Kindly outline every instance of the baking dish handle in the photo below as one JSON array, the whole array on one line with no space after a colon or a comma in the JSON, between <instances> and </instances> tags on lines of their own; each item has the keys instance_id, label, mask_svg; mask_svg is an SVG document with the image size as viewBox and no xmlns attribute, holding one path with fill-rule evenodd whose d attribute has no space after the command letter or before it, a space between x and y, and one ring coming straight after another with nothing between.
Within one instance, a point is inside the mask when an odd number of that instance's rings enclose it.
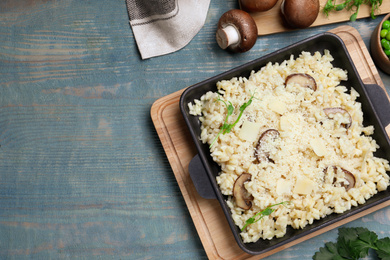
<instances>
[{"instance_id":1,"label":"baking dish handle","mask_svg":"<svg viewBox=\"0 0 390 260\"><path fill-rule=\"evenodd\" d=\"M375 109L375 110L379 117L384 127L387 127L390 123L390 102L384 90L379 85L375 84L367 84L366 83L365 88L370 99Z\"/></svg>"},{"instance_id":2,"label":"baking dish handle","mask_svg":"<svg viewBox=\"0 0 390 260\"><path fill-rule=\"evenodd\" d=\"M216 195L209 178L201 160L198 154L197 155L193 157L193 158L189 164L189 170L190 176L196 189L200 196L206 199L217 199Z\"/></svg>"}]
</instances>

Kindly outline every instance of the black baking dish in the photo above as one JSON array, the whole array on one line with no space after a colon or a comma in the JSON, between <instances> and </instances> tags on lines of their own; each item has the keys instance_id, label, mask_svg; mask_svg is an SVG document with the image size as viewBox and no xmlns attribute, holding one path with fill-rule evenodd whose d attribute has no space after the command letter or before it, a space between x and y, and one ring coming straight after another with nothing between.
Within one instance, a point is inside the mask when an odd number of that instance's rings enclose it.
<instances>
[{"instance_id":1,"label":"black baking dish","mask_svg":"<svg viewBox=\"0 0 390 260\"><path fill-rule=\"evenodd\" d=\"M312 53L318 51L323 54L325 50L329 50L334 59L333 66L348 70L348 80L341 83L349 89L353 87L360 95L357 101L361 103L364 116L364 125L372 125L376 128L373 137L381 148L376 152L376 156L390 160L390 141L384 127L390 124L390 103L382 88L376 85L364 85L343 42L338 36L331 33L323 33L314 36L238 67L189 87L182 94L180 100L180 108L198 152L190 164L189 169L192 180L199 194L206 198L214 198L218 199L226 217L236 241L242 250L253 255L261 254L287 244L294 240L302 238L313 232L319 231L344 219L390 200L390 188L377 194L368 200L365 204L354 207L350 210L341 214L332 214L307 226L303 229L296 230L289 227L285 236L281 238L275 238L271 240L259 240L255 243L243 243L239 234L240 230L234 223L229 208L225 202L226 198L220 191L215 179L219 172L219 166L210 158L208 144L204 144L199 140L200 132L200 123L197 117L189 114L188 104L199 98L208 91L217 91L216 83L221 80L227 80L239 76L248 77L252 70L257 71L269 62L278 63L289 59L292 54L296 59L303 50Z\"/></svg>"}]
</instances>

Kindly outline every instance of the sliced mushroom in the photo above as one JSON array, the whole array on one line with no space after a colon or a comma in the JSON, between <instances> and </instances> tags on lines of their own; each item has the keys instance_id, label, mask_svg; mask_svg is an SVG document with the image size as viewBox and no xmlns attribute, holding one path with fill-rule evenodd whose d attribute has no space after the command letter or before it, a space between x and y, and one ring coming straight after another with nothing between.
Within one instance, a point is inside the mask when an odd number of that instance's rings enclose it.
<instances>
[{"instance_id":1,"label":"sliced mushroom","mask_svg":"<svg viewBox=\"0 0 390 260\"><path fill-rule=\"evenodd\" d=\"M248 12L263 12L271 9L275 6L278 1L279 0L240 0L240 5L242 9Z\"/></svg>"},{"instance_id":2,"label":"sliced mushroom","mask_svg":"<svg viewBox=\"0 0 390 260\"><path fill-rule=\"evenodd\" d=\"M349 121L350 122L341 124L341 125L347 129L352 125L352 118L348 112L348 111L342 108L338 107L334 107L330 108L327 108L323 109L325 113L328 117L333 114L341 113L342 114L347 114L349 119Z\"/></svg>"},{"instance_id":3,"label":"sliced mushroom","mask_svg":"<svg viewBox=\"0 0 390 260\"><path fill-rule=\"evenodd\" d=\"M281 5L281 11L287 23L290 27L297 28L304 28L308 27L315 22L319 13L320 5L319 0L284 0Z\"/></svg>"},{"instance_id":4,"label":"sliced mushroom","mask_svg":"<svg viewBox=\"0 0 390 260\"><path fill-rule=\"evenodd\" d=\"M342 183L342 185L347 191L355 186L356 180L353 174L350 172L342 168L341 168L345 175L345 178L348 183Z\"/></svg>"},{"instance_id":5,"label":"sliced mushroom","mask_svg":"<svg viewBox=\"0 0 390 260\"><path fill-rule=\"evenodd\" d=\"M343 171L346 182L342 182L340 183L342 187L344 187L346 190L347 191L354 187L356 182L356 180L353 174L347 170L343 168L335 166L328 166L325 170L325 172L326 174L329 168L330 167L332 167L335 174L337 175L338 169L340 169ZM333 182L334 185L336 182L336 177L334 177Z\"/></svg>"},{"instance_id":6,"label":"sliced mushroom","mask_svg":"<svg viewBox=\"0 0 390 260\"><path fill-rule=\"evenodd\" d=\"M303 73L295 73L288 76L287 77L285 81L285 85L290 84L298 84L303 87L307 87L313 90L314 91L316 91L317 87L317 85L315 79L311 76L307 74Z\"/></svg>"},{"instance_id":7,"label":"sliced mushroom","mask_svg":"<svg viewBox=\"0 0 390 260\"><path fill-rule=\"evenodd\" d=\"M252 195L247 191L244 185L244 183L251 180L251 174L247 173L242 173L237 179L234 184L233 189L233 195L235 199L237 206L245 210L247 210L251 208L253 199L254 199Z\"/></svg>"},{"instance_id":8,"label":"sliced mushroom","mask_svg":"<svg viewBox=\"0 0 390 260\"><path fill-rule=\"evenodd\" d=\"M264 132L261 135L258 141L257 145L255 149L255 157L259 163L263 162L264 161L269 161L273 163L275 162L268 156L270 156L269 151L265 150L265 146L279 137L279 132L275 129L269 129Z\"/></svg>"},{"instance_id":9,"label":"sliced mushroom","mask_svg":"<svg viewBox=\"0 0 390 260\"><path fill-rule=\"evenodd\" d=\"M245 52L249 50L253 47L256 42L257 38L257 27L255 22L251 16L247 12L237 9L233 9L223 14L220 19L218 23L218 28L216 34L216 39L219 46L223 49L228 49L234 52Z\"/></svg>"}]
</instances>

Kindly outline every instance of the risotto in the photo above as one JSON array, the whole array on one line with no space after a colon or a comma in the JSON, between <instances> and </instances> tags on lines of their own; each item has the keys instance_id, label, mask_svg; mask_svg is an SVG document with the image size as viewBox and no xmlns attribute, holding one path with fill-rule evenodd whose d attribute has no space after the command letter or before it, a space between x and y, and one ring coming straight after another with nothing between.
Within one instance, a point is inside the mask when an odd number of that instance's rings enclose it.
<instances>
[{"instance_id":1,"label":"risotto","mask_svg":"<svg viewBox=\"0 0 390 260\"><path fill-rule=\"evenodd\" d=\"M373 126L363 126L363 116L361 104L355 100L360 95L353 88L349 91L340 82L347 80L347 71L332 66L333 57L326 49L323 54L304 52L281 63L269 63L257 72L252 71L249 78L240 77L217 82L217 92L207 92L200 99L188 104L192 115L198 115L201 122L201 142L209 144L212 158L222 168L216 179L222 193L227 196L227 203L230 208L235 224L242 229L241 236L245 243L255 242L260 239L270 239L284 236L288 225L295 229L302 228L332 213L341 213L361 204L378 192L386 190L389 184L389 177L387 173L390 169L389 161L373 156L378 146L371 136L374 131ZM246 221L269 206L276 205L272 213L247 226ZM221 134L221 129L230 124L231 129ZM281 205L288 201L289 205Z\"/></svg>"}]
</instances>

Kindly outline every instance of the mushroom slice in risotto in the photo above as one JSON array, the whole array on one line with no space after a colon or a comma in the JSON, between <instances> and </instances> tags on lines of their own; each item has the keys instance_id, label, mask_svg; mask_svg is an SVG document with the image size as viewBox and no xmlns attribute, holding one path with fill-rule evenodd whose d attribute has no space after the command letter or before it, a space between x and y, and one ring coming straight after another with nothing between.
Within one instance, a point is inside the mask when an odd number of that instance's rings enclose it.
<instances>
[{"instance_id":1,"label":"mushroom slice in risotto","mask_svg":"<svg viewBox=\"0 0 390 260\"><path fill-rule=\"evenodd\" d=\"M257 145L255 149L255 157L259 163L263 162L264 161L269 161L273 163L275 162L270 158L270 151L271 147L269 146L272 146L274 141L278 138L280 134L279 133L276 129L269 129L264 132L261 135L258 141Z\"/></svg>"},{"instance_id":2,"label":"mushroom slice in risotto","mask_svg":"<svg viewBox=\"0 0 390 260\"><path fill-rule=\"evenodd\" d=\"M297 84L303 87L307 87L313 90L314 91L316 91L317 87L317 85L315 79L311 76L307 74L303 73L295 73L288 76L287 77L285 81L285 85L290 84Z\"/></svg>"},{"instance_id":3,"label":"mushroom slice in risotto","mask_svg":"<svg viewBox=\"0 0 390 260\"><path fill-rule=\"evenodd\" d=\"M345 188L346 190L347 191L354 187L355 187L356 180L354 175L349 171L343 168L335 166L330 166L325 169L325 174L328 174L328 172L330 168L333 170L334 176L333 180L333 184L336 184L337 182L337 178L335 177L339 174L339 170L341 170L344 174L344 181L339 182L341 186Z\"/></svg>"},{"instance_id":4,"label":"mushroom slice in risotto","mask_svg":"<svg viewBox=\"0 0 390 260\"><path fill-rule=\"evenodd\" d=\"M325 113L328 117L329 118L331 118L331 116L336 114L339 113L345 115L347 115L348 119L348 123L346 123L340 124L347 129L352 125L352 119L350 115L347 110L344 109L339 107L333 107L331 108L327 108L323 109Z\"/></svg>"},{"instance_id":5,"label":"mushroom slice in risotto","mask_svg":"<svg viewBox=\"0 0 390 260\"><path fill-rule=\"evenodd\" d=\"M237 179L234 184L233 189L233 195L235 199L237 206L245 210L251 209L252 205L253 197L246 189L244 185L245 183L246 182L251 180L251 174L247 173L242 173Z\"/></svg>"}]
</instances>

